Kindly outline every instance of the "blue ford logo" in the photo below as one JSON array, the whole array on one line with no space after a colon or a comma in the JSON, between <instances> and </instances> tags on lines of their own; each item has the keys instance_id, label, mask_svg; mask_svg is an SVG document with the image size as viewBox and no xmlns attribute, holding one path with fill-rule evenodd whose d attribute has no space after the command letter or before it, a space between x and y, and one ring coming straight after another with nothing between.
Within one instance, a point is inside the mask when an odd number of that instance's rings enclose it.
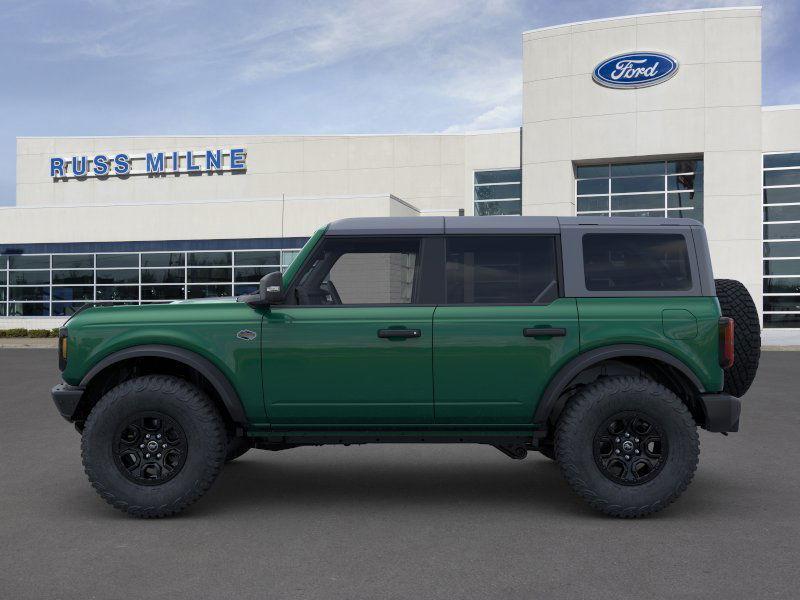
<instances>
[{"instance_id":1,"label":"blue ford logo","mask_svg":"<svg viewBox=\"0 0 800 600\"><path fill-rule=\"evenodd\" d=\"M673 58L665 54L652 52L637 52L618 55L608 59L601 63L594 69L593 76L594 81L603 86L613 88L637 88L655 85L672 77L678 71L678 62Z\"/></svg>"}]
</instances>

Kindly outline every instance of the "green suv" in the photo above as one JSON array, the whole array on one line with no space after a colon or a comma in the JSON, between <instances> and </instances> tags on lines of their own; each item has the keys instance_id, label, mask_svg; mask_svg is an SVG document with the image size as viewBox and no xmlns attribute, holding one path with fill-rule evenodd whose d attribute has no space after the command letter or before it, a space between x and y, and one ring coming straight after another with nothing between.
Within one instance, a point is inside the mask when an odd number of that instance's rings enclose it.
<instances>
[{"instance_id":1,"label":"green suv","mask_svg":"<svg viewBox=\"0 0 800 600\"><path fill-rule=\"evenodd\" d=\"M613 516L638 517L663 509L683 492L692 479L699 456L698 428L725 433L739 430L740 398L754 380L760 353L759 318L751 298L740 282L714 279L703 225L689 219L513 217L429 217L344 219L317 230L285 273L269 272L253 295L140 306L93 307L75 314L61 330L58 355L64 382L51 391L57 408L82 434L82 458L90 483L109 504L138 517L163 517L180 512L208 491L223 465L253 448L276 451L311 445L379 443L475 443L492 445L515 460L534 450L557 462L568 483L595 508Z\"/></svg>"}]
</instances>

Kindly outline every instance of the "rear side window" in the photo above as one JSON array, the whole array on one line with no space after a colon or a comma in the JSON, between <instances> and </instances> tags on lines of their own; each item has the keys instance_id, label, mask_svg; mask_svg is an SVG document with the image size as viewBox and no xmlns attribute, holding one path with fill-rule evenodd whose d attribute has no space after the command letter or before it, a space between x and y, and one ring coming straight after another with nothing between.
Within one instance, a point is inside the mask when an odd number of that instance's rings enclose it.
<instances>
[{"instance_id":1,"label":"rear side window","mask_svg":"<svg viewBox=\"0 0 800 600\"><path fill-rule=\"evenodd\" d=\"M487 303L492 304L523 304L552 301L558 295L555 240L553 236L455 236L447 239L446 264L447 304Z\"/></svg>"},{"instance_id":2,"label":"rear side window","mask_svg":"<svg viewBox=\"0 0 800 600\"><path fill-rule=\"evenodd\" d=\"M686 291L692 288L691 269L685 236L678 234L655 234L643 233L629 234L615 233L601 234L583 235L583 257L586 289L590 291Z\"/></svg>"}]
</instances>

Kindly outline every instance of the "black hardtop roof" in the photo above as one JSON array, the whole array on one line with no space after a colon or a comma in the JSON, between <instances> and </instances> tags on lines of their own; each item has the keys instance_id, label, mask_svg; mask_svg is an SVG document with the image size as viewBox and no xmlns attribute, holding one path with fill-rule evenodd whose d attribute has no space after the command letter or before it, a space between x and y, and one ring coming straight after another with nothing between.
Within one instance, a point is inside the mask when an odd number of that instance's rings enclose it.
<instances>
[{"instance_id":1,"label":"black hardtop roof","mask_svg":"<svg viewBox=\"0 0 800 600\"><path fill-rule=\"evenodd\" d=\"M682 218L630 217L598 217L493 216L432 217L380 217L348 218L332 222L327 229L327 234L340 236L381 235L432 235L449 233L454 234L520 234L547 233L558 234L563 227L612 227L703 226L700 222L693 219Z\"/></svg>"}]
</instances>

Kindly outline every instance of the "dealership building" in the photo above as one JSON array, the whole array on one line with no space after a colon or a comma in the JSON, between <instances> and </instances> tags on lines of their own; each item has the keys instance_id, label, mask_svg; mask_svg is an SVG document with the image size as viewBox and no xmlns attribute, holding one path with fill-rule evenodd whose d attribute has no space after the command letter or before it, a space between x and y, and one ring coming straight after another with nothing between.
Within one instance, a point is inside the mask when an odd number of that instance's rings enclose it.
<instances>
[{"instance_id":1,"label":"dealership building","mask_svg":"<svg viewBox=\"0 0 800 600\"><path fill-rule=\"evenodd\" d=\"M17 139L16 206L0 208L0 327L56 327L83 303L149 303L244 293L253 289L263 274L286 266L313 231L331 220L354 216L561 215L692 217L706 224L716 278L737 278L748 287L762 314L766 344L800 344L800 106L762 106L761 13L760 7L684 11L614 18L549 27L523 32L523 118L519 128L460 134L277 136L269 135L31 138Z\"/></svg>"}]
</instances>

